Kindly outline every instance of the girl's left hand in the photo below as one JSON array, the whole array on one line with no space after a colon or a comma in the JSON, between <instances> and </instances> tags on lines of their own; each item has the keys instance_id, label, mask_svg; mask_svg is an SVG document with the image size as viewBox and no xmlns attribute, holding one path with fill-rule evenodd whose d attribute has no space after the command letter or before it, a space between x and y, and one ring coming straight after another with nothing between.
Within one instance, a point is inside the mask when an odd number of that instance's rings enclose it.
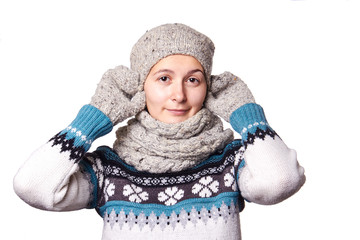
<instances>
[{"instance_id":1,"label":"girl's left hand","mask_svg":"<svg viewBox=\"0 0 360 240\"><path fill-rule=\"evenodd\" d=\"M211 85L206 99L204 104L210 111L224 119L225 121L229 122L230 117L231 113L243 105L249 103L254 103L255 101L253 96L251 92L245 83L238 77L229 72L225 72L219 75L211 75Z\"/></svg>"}]
</instances>

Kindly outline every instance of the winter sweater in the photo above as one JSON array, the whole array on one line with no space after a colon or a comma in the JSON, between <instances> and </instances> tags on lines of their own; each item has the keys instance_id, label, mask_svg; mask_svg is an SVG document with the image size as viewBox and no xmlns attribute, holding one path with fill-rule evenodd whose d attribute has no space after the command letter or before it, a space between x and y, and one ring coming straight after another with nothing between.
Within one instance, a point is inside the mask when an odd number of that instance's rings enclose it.
<instances>
[{"instance_id":1,"label":"winter sweater","mask_svg":"<svg viewBox=\"0 0 360 240\"><path fill-rule=\"evenodd\" d=\"M256 104L246 104L234 112L229 119L232 127L241 134L242 139L233 141L222 150L214 153L206 160L194 167L179 172L158 174L137 171L133 166L127 165L111 148L103 146L91 153L86 153L95 139L111 131L112 124L108 117L95 107L87 105L82 108L76 118L67 128L56 135L48 142L33 153L20 169L14 180L15 191L24 201L37 208L55 211L66 211L84 208L95 208L104 221L102 240L126 238L131 239L187 239L191 237L195 239L241 239L239 213L244 207L244 200L261 204L274 204L282 201L298 191L305 181L304 170L298 164L295 151L288 148L267 123L262 108Z\"/></svg>"}]
</instances>

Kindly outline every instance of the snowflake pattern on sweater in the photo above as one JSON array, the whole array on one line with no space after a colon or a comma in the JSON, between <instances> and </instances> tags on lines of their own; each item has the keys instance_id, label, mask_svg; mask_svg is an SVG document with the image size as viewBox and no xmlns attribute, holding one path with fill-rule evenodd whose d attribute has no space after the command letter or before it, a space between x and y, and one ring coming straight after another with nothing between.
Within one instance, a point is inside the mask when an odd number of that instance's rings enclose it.
<instances>
[{"instance_id":1,"label":"snowflake pattern on sweater","mask_svg":"<svg viewBox=\"0 0 360 240\"><path fill-rule=\"evenodd\" d=\"M223 150L214 154L208 159L197 166L187 170L175 173L153 174L145 172L140 172L123 162L113 150L104 146L98 148L95 152L86 154L81 162L85 169L89 169L93 179L99 179L94 190L94 200L98 212L104 219L104 223L108 231L136 228L139 232L146 228L150 231L158 231L162 232L179 228L185 230L191 225L195 226L201 224L206 226L209 221L216 223L220 220L227 225L229 218L237 224L238 220L238 214L244 207L244 201L237 187L236 180L236 175L243 160L244 146L241 141L237 140L230 144Z\"/></svg>"}]
</instances>

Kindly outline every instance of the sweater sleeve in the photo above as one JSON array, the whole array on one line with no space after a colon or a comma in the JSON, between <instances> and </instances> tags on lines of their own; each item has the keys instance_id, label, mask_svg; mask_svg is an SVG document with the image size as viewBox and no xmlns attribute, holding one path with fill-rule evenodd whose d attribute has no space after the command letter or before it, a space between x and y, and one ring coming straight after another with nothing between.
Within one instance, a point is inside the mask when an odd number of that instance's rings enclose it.
<instances>
[{"instance_id":1,"label":"sweater sleeve","mask_svg":"<svg viewBox=\"0 0 360 240\"><path fill-rule=\"evenodd\" d=\"M242 196L248 201L266 205L278 203L288 198L299 190L305 181L304 169L299 165L295 150L289 149L282 140L271 128L266 120L263 109L258 105L254 103L250 103L244 105L232 113L230 117L230 122L235 131L240 132L245 149L244 156L245 164L240 167L238 177L238 183Z\"/></svg>"},{"instance_id":2,"label":"sweater sleeve","mask_svg":"<svg viewBox=\"0 0 360 240\"><path fill-rule=\"evenodd\" d=\"M29 158L20 168L14 178L14 189L18 196L30 205L37 208L54 211L67 211L90 207L93 200L94 182L85 164L82 164L82 159L94 140L110 132L113 126L109 118L99 110L91 105L85 105L79 112L74 121L65 129L57 134L46 143L35 151Z\"/></svg>"}]
</instances>

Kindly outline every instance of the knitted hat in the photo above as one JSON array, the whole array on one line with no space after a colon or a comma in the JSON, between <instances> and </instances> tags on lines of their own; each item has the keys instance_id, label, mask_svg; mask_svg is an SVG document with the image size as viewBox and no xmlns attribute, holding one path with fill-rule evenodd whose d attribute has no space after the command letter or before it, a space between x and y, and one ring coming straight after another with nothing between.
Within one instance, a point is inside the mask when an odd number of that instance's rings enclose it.
<instances>
[{"instance_id":1,"label":"knitted hat","mask_svg":"<svg viewBox=\"0 0 360 240\"><path fill-rule=\"evenodd\" d=\"M183 24L176 23L174 24L167 24L156 27L146 32L133 47L130 58L131 66L132 70L140 74L140 81L139 85L143 86L145 79L153 66L162 59L170 55L179 54L194 56L200 63L204 69L208 86L210 86L210 79L212 67L212 61L215 48L213 42L205 35Z\"/></svg>"}]
</instances>

